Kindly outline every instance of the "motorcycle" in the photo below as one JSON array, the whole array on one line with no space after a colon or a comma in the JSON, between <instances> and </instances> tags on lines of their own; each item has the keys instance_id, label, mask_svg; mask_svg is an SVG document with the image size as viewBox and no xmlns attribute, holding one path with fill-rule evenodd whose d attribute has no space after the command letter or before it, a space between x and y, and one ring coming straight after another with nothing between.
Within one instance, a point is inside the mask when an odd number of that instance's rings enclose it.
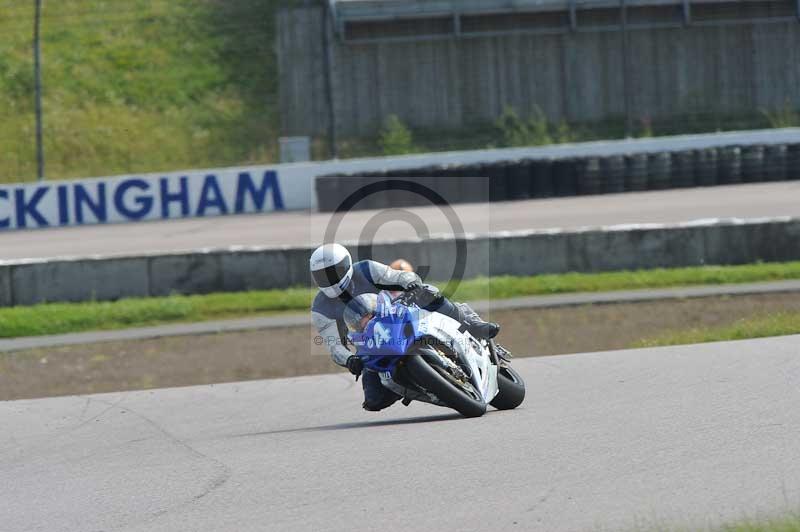
<instances>
[{"instance_id":1,"label":"motorcycle","mask_svg":"<svg viewBox=\"0 0 800 532\"><path fill-rule=\"evenodd\" d=\"M489 404L500 410L514 409L524 401L525 385L521 376L510 365L510 353L492 340L478 340L464 330L459 322L445 315L420 309L406 293L392 299L390 292L380 292L378 296L376 312L361 332L350 332L349 338L367 369L378 373L383 386L401 396L406 406L414 400L454 409L466 417L479 417L485 413Z\"/></svg>"}]
</instances>

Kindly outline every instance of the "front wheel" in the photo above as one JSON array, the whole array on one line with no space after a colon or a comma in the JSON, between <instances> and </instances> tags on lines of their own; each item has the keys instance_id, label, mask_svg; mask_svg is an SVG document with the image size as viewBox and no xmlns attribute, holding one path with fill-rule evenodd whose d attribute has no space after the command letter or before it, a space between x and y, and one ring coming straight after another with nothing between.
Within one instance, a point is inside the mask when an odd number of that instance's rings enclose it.
<instances>
[{"instance_id":1,"label":"front wheel","mask_svg":"<svg viewBox=\"0 0 800 532\"><path fill-rule=\"evenodd\" d=\"M499 410L507 410L516 408L522 403L525 397L525 384L521 376L510 366L502 366L498 368L497 380L499 391L490 404L495 408Z\"/></svg>"},{"instance_id":2,"label":"front wheel","mask_svg":"<svg viewBox=\"0 0 800 532\"><path fill-rule=\"evenodd\" d=\"M433 394L441 401L466 417L481 417L486 411L488 405L477 397L477 391L472 394L456 383L455 378L443 369L428 363L422 355L412 355L406 357L405 366L409 374L417 384L427 391Z\"/></svg>"}]
</instances>

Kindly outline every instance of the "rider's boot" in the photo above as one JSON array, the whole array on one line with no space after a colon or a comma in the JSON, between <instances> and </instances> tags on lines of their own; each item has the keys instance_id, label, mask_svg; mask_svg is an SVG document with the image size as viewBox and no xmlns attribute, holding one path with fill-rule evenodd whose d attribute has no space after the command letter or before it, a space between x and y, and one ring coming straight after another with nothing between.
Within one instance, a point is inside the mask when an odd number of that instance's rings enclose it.
<instances>
[{"instance_id":1,"label":"rider's boot","mask_svg":"<svg viewBox=\"0 0 800 532\"><path fill-rule=\"evenodd\" d=\"M487 340L496 337L500 330L499 324L492 322L488 322L484 320L468 305L464 303L458 303L457 305L461 319L459 320L470 334L479 339Z\"/></svg>"},{"instance_id":2,"label":"rider's boot","mask_svg":"<svg viewBox=\"0 0 800 532\"><path fill-rule=\"evenodd\" d=\"M421 307L431 311L439 312L459 321L462 325L463 329L467 331L476 338L487 340L493 338L499 333L500 327L498 324L484 321L470 306L464 303L459 303L455 304L445 297L434 287L428 285L424 285L424 292L423 296L424 300L419 303Z\"/></svg>"},{"instance_id":3,"label":"rider's boot","mask_svg":"<svg viewBox=\"0 0 800 532\"><path fill-rule=\"evenodd\" d=\"M364 401L361 406L368 411L379 411L390 406L402 398L382 385L378 374L372 371L365 369L362 373L362 385L364 393Z\"/></svg>"}]
</instances>

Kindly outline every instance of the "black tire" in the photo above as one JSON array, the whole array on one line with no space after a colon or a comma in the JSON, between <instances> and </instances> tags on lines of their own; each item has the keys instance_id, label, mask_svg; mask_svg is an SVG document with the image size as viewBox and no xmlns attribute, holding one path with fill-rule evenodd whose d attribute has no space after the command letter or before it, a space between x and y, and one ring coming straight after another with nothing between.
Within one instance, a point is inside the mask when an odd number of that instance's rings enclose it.
<instances>
[{"instance_id":1,"label":"black tire","mask_svg":"<svg viewBox=\"0 0 800 532\"><path fill-rule=\"evenodd\" d=\"M490 404L495 408L499 410L508 410L516 408L524 401L525 395L525 384L521 376L512 368L509 366L498 368L498 385L499 391Z\"/></svg>"},{"instance_id":2,"label":"black tire","mask_svg":"<svg viewBox=\"0 0 800 532\"><path fill-rule=\"evenodd\" d=\"M444 403L466 417L480 417L487 411L487 404L472 397L452 383L443 375L444 371L436 368L427 362L422 355L406 356L405 367L408 373L415 383L434 395Z\"/></svg>"}]
</instances>

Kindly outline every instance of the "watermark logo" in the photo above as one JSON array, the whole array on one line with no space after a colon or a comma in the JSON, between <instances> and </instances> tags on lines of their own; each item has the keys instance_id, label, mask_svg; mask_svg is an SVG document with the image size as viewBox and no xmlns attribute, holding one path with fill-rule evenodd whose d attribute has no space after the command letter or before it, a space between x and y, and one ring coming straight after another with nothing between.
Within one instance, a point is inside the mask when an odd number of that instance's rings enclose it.
<instances>
[{"instance_id":1,"label":"watermark logo","mask_svg":"<svg viewBox=\"0 0 800 532\"><path fill-rule=\"evenodd\" d=\"M468 260L466 232L461 219L445 195L424 183L417 180L397 178L371 182L357 188L341 201L325 230L323 242L332 243L337 241L341 225L349 213L368 201L371 196L391 193L405 193L407 203L410 196L415 206L424 206L435 207L444 217L449 225L445 233L451 235L455 245L455 258L452 262L452 270L446 279L434 279L447 282L444 293L454 293L464 277ZM422 241L431 239L431 231L421 213L404 208L389 206L388 208L377 210L363 225L358 236L359 258L374 258L375 238L381 227L393 222L402 222L413 228L417 240ZM423 280L427 280L432 268L430 263L417 263L415 271ZM481 178L469 178L472 182L471 186L479 188L485 180ZM436 178L440 183L445 180L463 180L468 178ZM427 257L428 261L437 259L435 255ZM488 185L485 185L486 197L488 202Z\"/></svg>"},{"instance_id":2,"label":"watermark logo","mask_svg":"<svg viewBox=\"0 0 800 532\"><path fill-rule=\"evenodd\" d=\"M422 178L415 177L378 179L341 177L341 189L348 191L335 207L320 236L319 227L311 227L311 234L315 244L343 243L348 248L355 261L368 259L387 264L400 258L408 260L423 282L433 284L447 296L455 294L468 272L480 271L480 267L471 267L470 260L488 261L488 241L485 249L480 249L467 233L489 233L489 187L487 178L450 177ZM353 274L359 278L345 287L345 293L340 299L346 303L349 298L356 297L365 291L373 291L361 277L366 270L363 266L355 268ZM314 344L332 349L341 344L347 344L347 331L338 330L340 338L314 338ZM465 188L469 189L473 204L458 205ZM373 344L385 345L390 339L372 337ZM320 215L313 215L311 219L318 224ZM394 233L404 226L404 233L400 236Z\"/></svg>"}]
</instances>

